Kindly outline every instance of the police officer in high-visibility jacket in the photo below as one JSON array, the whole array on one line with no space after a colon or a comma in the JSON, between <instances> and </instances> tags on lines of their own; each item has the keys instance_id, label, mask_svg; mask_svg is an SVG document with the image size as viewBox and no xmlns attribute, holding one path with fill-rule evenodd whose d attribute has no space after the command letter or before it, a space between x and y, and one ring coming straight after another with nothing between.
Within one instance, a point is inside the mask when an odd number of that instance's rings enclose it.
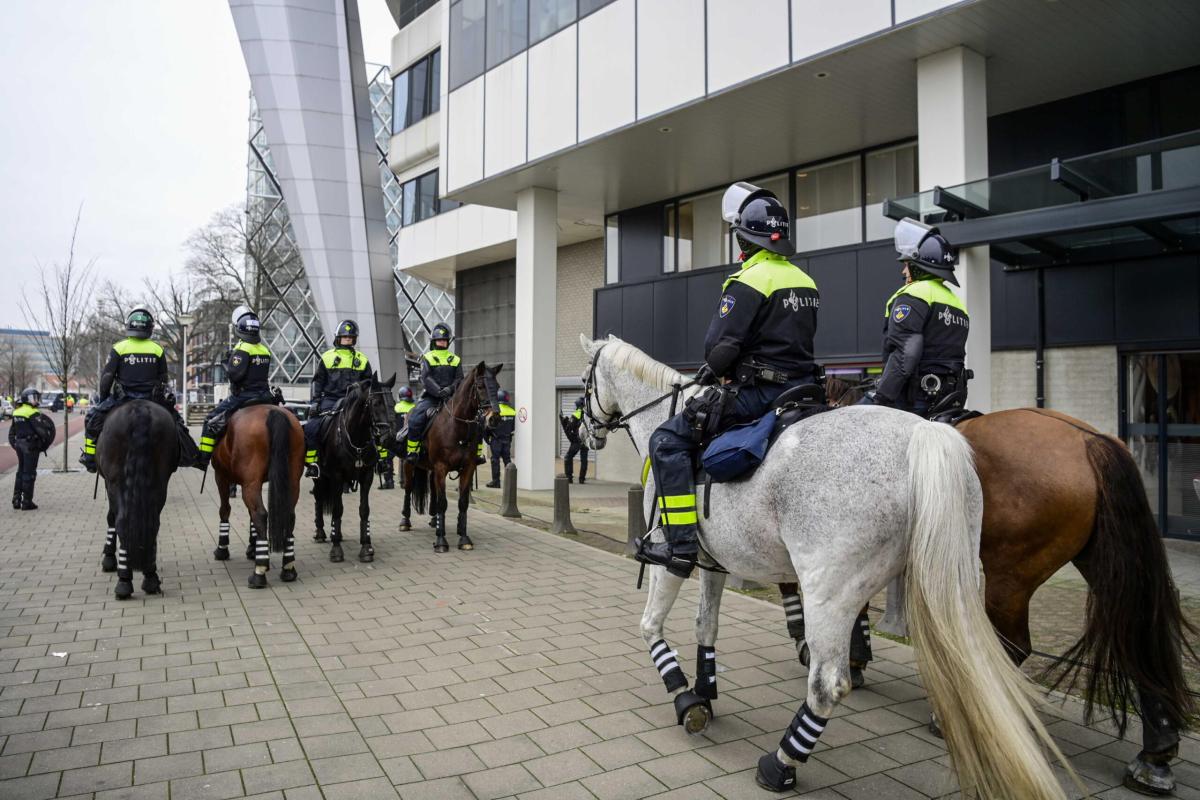
<instances>
[{"instance_id":1,"label":"police officer in high-visibility jacket","mask_svg":"<svg viewBox=\"0 0 1200 800\"><path fill-rule=\"evenodd\" d=\"M383 480L383 485L379 488L387 490L395 488L395 470L393 459L398 456L403 460L404 454L403 450L398 450L396 443L389 447L379 446L380 461L377 469ZM395 423L397 434L397 442L401 442L400 435L405 429L408 414L415 405L413 389L406 385L400 387L397 391L397 400L394 406Z\"/></svg>"},{"instance_id":2,"label":"police officer in high-visibility jacket","mask_svg":"<svg viewBox=\"0 0 1200 800\"><path fill-rule=\"evenodd\" d=\"M568 440L568 448L563 457L564 474L569 483L574 483L574 460L578 455L579 465L579 483L584 484L587 478L589 450L587 442L581 434L583 427L583 412L585 401L583 397L577 397L574 404L574 411L569 415L560 415L560 423Z\"/></svg>"},{"instance_id":3,"label":"police officer in high-visibility jacket","mask_svg":"<svg viewBox=\"0 0 1200 800\"><path fill-rule=\"evenodd\" d=\"M214 450L219 442L233 413L241 408L259 404L276 403L277 399L271 390L269 379L272 366L272 353L261 341L259 317L244 304L233 311L232 318L235 334L240 340L227 355L225 367L231 393L207 415L201 435L199 447L201 468L206 468Z\"/></svg>"},{"instance_id":4,"label":"police officer in high-visibility jacket","mask_svg":"<svg viewBox=\"0 0 1200 800\"><path fill-rule=\"evenodd\" d=\"M372 378L373 370L366 355L355 348L359 333L357 323L350 318L339 323L334 339L334 347L323 353L315 371L311 386L309 416L304 425L306 445L305 468L307 477L320 477L318 438L322 421L320 415L332 411L338 401L345 397L347 391L352 384Z\"/></svg>"},{"instance_id":5,"label":"police officer in high-visibility jacket","mask_svg":"<svg viewBox=\"0 0 1200 800\"><path fill-rule=\"evenodd\" d=\"M495 429L484 433L484 437L490 448L491 471L492 479L486 486L490 488L499 488L501 463L506 466L511 462L511 443L515 432L516 410L511 406L512 399L510 393L506 390L500 390L497 395L500 409L500 421Z\"/></svg>"},{"instance_id":6,"label":"police officer in high-visibility jacket","mask_svg":"<svg viewBox=\"0 0 1200 800\"><path fill-rule=\"evenodd\" d=\"M958 286L954 272L959 254L936 229L907 218L896 225L895 244L906 283L885 302L884 368L875 391L866 395L859 403L891 406L924 416L950 393L961 391L960 403L965 404L966 378L965 365L965 347L969 332L969 317L965 304L945 285L946 281Z\"/></svg>"},{"instance_id":7,"label":"police officer in high-visibility jacket","mask_svg":"<svg viewBox=\"0 0 1200 800\"><path fill-rule=\"evenodd\" d=\"M170 412L175 420L180 450L180 466L199 466L196 446L175 406L175 397L168 388L169 372L163 347L151 339L154 328L154 318L148 309L139 306L130 312L126 320L127 337L114 344L99 380L98 403L89 410L86 420L83 452L79 460L89 472L96 472L96 444L102 429L104 419L112 409L129 400L138 399L154 401Z\"/></svg>"},{"instance_id":8,"label":"police officer in high-visibility jacket","mask_svg":"<svg viewBox=\"0 0 1200 800\"><path fill-rule=\"evenodd\" d=\"M55 425L39 412L40 394L34 387L27 387L20 394L12 413L12 422L8 434L9 444L18 455L18 466L14 484L12 503L14 509L33 510L38 508L33 499L39 456L52 443L55 432Z\"/></svg>"},{"instance_id":9,"label":"police officer in high-visibility jacket","mask_svg":"<svg viewBox=\"0 0 1200 800\"><path fill-rule=\"evenodd\" d=\"M428 426L429 419L454 392L464 377L460 357L449 350L452 332L448 325L439 322L431 331L431 349L424 354L420 380L425 393L408 415L408 428L406 447L406 459L413 462L419 460L422 441Z\"/></svg>"},{"instance_id":10,"label":"police officer in high-visibility jacket","mask_svg":"<svg viewBox=\"0 0 1200 800\"><path fill-rule=\"evenodd\" d=\"M642 540L635 558L645 563L664 566L672 574L686 578L694 568L698 553L698 510L694 486L694 456L704 439L734 424L756 420L769 411L776 398L790 388L813 382L818 374L813 355L819 297L815 281L787 259L796 252L790 238L790 219L786 208L772 192L741 181L728 188L722 200L722 217L730 224L742 254L743 267L727 280L705 338L705 362L696 374L696 383L711 387L689 399L683 412L669 419L650 436L649 451L664 542ZM720 390L714 385L722 379L728 384Z\"/></svg>"}]
</instances>

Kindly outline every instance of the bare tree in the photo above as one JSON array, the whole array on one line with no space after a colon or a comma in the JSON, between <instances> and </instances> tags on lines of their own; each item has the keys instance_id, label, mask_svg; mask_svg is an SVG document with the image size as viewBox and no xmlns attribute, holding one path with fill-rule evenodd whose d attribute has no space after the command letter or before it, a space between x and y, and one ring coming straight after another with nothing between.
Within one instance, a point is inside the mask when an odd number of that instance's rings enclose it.
<instances>
[{"instance_id":1,"label":"bare tree","mask_svg":"<svg viewBox=\"0 0 1200 800\"><path fill-rule=\"evenodd\" d=\"M23 349L18 347L14 339L8 338L0 346L0 382L8 395L15 397L19 392L29 385L33 376L33 372L27 352Z\"/></svg>"},{"instance_id":2,"label":"bare tree","mask_svg":"<svg viewBox=\"0 0 1200 800\"><path fill-rule=\"evenodd\" d=\"M30 336L41 353L65 394L78 368L84 340L85 325L92 310L95 258L79 264L76 255L76 244L82 209L81 203L75 219L66 260L47 264L39 263L40 281L32 294L22 289L21 309L28 327L47 331L47 336ZM64 401L63 470L68 471L69 406Z\"/></svg>"},{"instance_id":3,"label":"bare tree","mask_svg":"<svg viewBox=\"0 0 1200 800\"><path fill-rule=\"evenodd\" d=\"M267 250L261 236L256 235L256 224L239 207L232 206L215 213L206 225L194 231L184 245L188 254L186 268L197 282L197 288L208 299L232 302L232 308L243 303L258 311L263 294L263 263Z\"/></svg>"},{"instance_id":4,"label":"bare tree","mask_svg":"<svg viewBox=\"0 0 1200 800\"><path fill-rule=\"evenodd\" d=\"M181 392L186 388L186 377L183 372L183 350L184 346L182 326L178 322L180 315L193 313L193 309L196 302L193 285L186 275L170 274L164 282L156 282L146 279L143 284L151 306L158 320L156 326L157 337L167 353L168 361L173 362L176 372L176 386Z\"/></svg>"}]
</instances>

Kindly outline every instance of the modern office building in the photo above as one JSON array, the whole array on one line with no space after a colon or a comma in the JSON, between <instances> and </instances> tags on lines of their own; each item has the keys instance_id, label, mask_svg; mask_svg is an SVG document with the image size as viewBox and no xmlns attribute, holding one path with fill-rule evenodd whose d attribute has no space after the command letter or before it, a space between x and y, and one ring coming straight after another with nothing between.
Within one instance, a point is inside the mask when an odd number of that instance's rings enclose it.
<instances>
[{"instance_id":1,"label":"modern office building","mask_svg":"<svg viewBox=\"0 0 1200 800\"><path fill-rule=\"evenodd\" d=\"M698 365L704 328L734 256L717 208L721 191L734 180L751 180L775 190L793 211L797 262L812 274L823 291L818 355L832 370L859 371L878 364L884 302L900 281L890 241L895 218L910 215L937 222L963 250L960 274L971 318L972 405L984 409L1044 403L1126 437L1139 457L1164 531L1180 535L1200 526L1200 507L1190 482L1200 464L1200 374L1200 104L1200 6L1159 0L864 0L854 3L802 0L443 0L413 18L396 39L393 70L409 70L422 56L411 40L440 42L437 155L440 200L515 212L512 290L517 395L530 420L518 430L517 461L527 486L547 486L563 359L558 340L563 284L574 279L562 249L576 234L604 256L592 285L591 333L616 333L680 369ZM457 270L462 320L476 313L467 282L474 261L420 249L410 270ZM408 152L432 155L432 124L419 121L402 132Z\"/></svg>"}]
</instances>

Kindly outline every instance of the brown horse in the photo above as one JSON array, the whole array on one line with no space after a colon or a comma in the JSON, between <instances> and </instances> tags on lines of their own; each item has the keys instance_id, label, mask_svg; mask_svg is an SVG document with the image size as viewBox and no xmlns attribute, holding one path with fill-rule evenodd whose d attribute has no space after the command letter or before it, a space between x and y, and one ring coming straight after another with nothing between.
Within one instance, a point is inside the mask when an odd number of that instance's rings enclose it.
<instances>
[{"instance_id":1,"label":"brown horse","mask_svg":"<svg viewBox=\"0 0 1200 800\"><path fill-rule=\"evenodd\" d=\"M1135 462L1123 443L1074 418L1050 410L1025 408L992 413L961 422L957 428L972 445L985 500L980 555L986 579L985 600L989 618L1017 665L1030 656L1029 603L1036 589L1070 561L1089 583L1084 635L1045 674L1057 673L1053 686L1072 686L1085 674L1084 696L1089 720L1096 705L1111 707L1121 736L1125 735L1128 708L1141 709L1144 748L1126 770L1125 783L1130 789L1153 794L1168 794L1175 786L1169 763L1178 751L1179 731L1188 726L1197 709L1181 668L1184 655L1197 658L1184 633L1196 633L1183 617L1165 551ZM832 378L827 387L832 403L849 405L857 398ZM795 603L795 583L780 586L785 602Z\"/></svg>"},{"instance_id":2,"label":"brown horse","mask_svg":"<svg viewBox=\"0 0 1200 800\"><path fill-rule=\"evenodd\" d=\"M250 531L247 558L253 556L255 567L248 580L250 588L266 588L270 560L268 546L275 552L283 552L281 579L288 583L296 579L294 539L295 509L299 496L300 477L303 471L304 439L300 425L294 414L271 405L255 405L238 410L230 418L227 431L213 452L212 465L221 501L219 539L213 557L219 561L229 559L230 484L241 485L243 503L250 515ZM265 482L271 483L266 506L263 501L262 488Z\"/></svg>"},{"instance_id":3,"label":"brown horse","mask_svg":"<svg viewBox=\"0 0 1200 800\"><path fill-rule=\"evenodd\" d=\"M428 499L435 529L434 552L443 553L449 551L445 535L445 513L447 509L446 483L449 473L457 473L459 488L457 528L459 550L472 550L474 546L467 532L466 522L472 481L476 468L476 458L485 430L494 428L500 418L497 377L504 364L491 368L481 361L467 373L448 402L436 413L427 428L420 461L416 465L409 463L404 466L404 487L411 487L413 506L418 514L424 513ZM402 531L407 521L406 517L401 523Z\"/></svg>"}]
</instances>

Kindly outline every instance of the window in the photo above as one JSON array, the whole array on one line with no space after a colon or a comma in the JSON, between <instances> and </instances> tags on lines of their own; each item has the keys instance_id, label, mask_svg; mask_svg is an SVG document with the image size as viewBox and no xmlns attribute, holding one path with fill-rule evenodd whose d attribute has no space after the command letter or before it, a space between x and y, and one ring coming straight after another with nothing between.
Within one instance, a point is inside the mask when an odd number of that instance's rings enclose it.
<instances>
[{"instance_id":1,"label":"window","mask_svg":"<svg viewBox=\"0 0 1200 800\"><path fill-rule=\"evenodd\" d=\"M579 0L579 16L583 17L613 2L615 0Z\"/></svg>"},{"instance_id":2,"label":"window","mask_svg":"<svg viewBox=\"0 0 1200 800\"><path fill-rule=\"evenodd\" d=\"M865 155L866 201L866 240L870 241L892 237L896 222L882 216L882 204L885 199L904 196L917 192L917 150L915 142L870 152Z\"/></svg>"},{"instance_id":3,"label":"window","mask_svg":"<svg viewBox=\"0 0 1200 800\"><path fill-rule=\"evenodd\" d=\"M425 11L436 5L437 0L399 0L399 8L396 20L399 28L403 28L410 24Z\"/></svg>"},{"instance_id":4,"label":"window","mask_svg":"<svg viewBox=\"0 0 1200 800\"><path fill-rule=\"evenodd\" d=\"M410 66L408 69L396 76L393 83L393 109L392 132L397 133L438 111L440 106L440 50L436 50Z\"/></svg>"},{"instance_id":5,"label":"window","mask_svg":"<svg viewBox=\"0 0 1200 800\"><path fill-rule=\"evenodd\" d=\"M725 189L666 204L664 215L664 272L685 271L735 263L739 251L721 212L721 203ZM785 174L753 181L756 185L773 192L786 207L788 200L788 176Z\"/></svg>"},{"instance_id":6,"label":"window","mask_svg":"<svg viewBox=\"0 0 1200 800\"><path fill-rule=\"evenodd\" d=\"M451 46L450 77L449 87L452 91L482 74L484 70L485 36L485 0L460 0L450 7L449 29Z\"/></svg>"},{"instance_id":7,"label":"window","mask_svg":"<svg viewBox=\"0 0 1200 800\"><path fill-rule=\"evenodd\" d=\"M487 0L487 14L486 27L487 35L486 60L487 68L490 69L526 49L528 42L528 0Z\"/></svg>"},{"instance_id":8,"label":"window","mask_svg":"<svg viewBox=\"0 0 1200 800\"><path fill-rule=\"evenodd\" d=\"M850 158L799 170L796 174L796 207L793 211L793 239L799 252L862 242L862 218L860 172L860 156Z\"/></svg>"},{"instance_id":9,"label":"window","mask_svg":"<svg viewBox=\"0 0 1200 800\"><path fill-rule=\"evenodd\" d=\"M560 30L573 22L576 17L576 0L530 0L530 43L534 44Z\"/></svg>"},{"instance_id":10,"label":"window","mask_svg":"<svg viewBox=\"0 0 1200 800\"><path fill-rule=\"evenodd\" d=\"M618 216L614 214L606 218L605 227L605 281L610 284L618 282L619 278L619 227Z\"/></svg>"},{"instance_id":11,"label":"window","mask_svg":"<svg viewBox=\"0 0 1200 800\"><path fill-rule=\"evenodd\" d=\"M434 170L404 182L400 187L401 195L401 225L406 226L431 218L437 215L461 207L461 202L440 199L438 188L438 170Z\"/></svg>"}]
</instances>

